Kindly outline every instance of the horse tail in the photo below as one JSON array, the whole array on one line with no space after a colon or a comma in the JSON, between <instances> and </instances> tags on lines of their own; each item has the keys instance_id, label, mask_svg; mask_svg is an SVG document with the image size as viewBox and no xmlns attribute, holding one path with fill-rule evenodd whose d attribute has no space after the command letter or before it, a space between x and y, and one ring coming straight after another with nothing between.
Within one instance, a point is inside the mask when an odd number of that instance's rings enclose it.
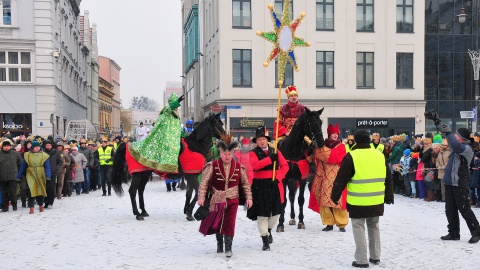
<instances>
[{"instance_id":1,"label":"horse tail","mask_svg":"<svg viewBox=\"0 0 480 270\"><path fill-rule=\"evenodd\" d=\"M113 188L115 192L118 196L122 196L124 191L123 190L122 185L123 183L127 183L129 181L126 173L125 172L126 159L125 154L126 156L127 143L121 143L115 152L113 161L112 184Z\"/></svg>"}]
</instances>

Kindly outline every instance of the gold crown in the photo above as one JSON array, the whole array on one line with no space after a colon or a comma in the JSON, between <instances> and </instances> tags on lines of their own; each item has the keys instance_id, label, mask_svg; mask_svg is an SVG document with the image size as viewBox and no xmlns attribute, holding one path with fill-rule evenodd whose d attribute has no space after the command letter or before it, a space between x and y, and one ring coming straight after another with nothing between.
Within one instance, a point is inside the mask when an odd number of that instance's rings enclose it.
<instances>
[{"instance_id":1,"label":"gold crown","mask_svg":"<svg viewBox=\"0 0 480 270\"><path fill-rule=\"evenodd\" d=\"M86 145L87 141L85 138L81 138L83 139L80 139L80 144L85 143Z\"/></svg>"},{"instance_id":2,"label":"gold crown","mask_svg":"<svg viewBox=\"0 0 480 270\"><path fill-rule=\"evenodd\" d=\"M347 140L354 140L354 135L348 135L347 138Z\"/></svg>"},{"instance_id":3,"label":"gold crown","mask_svg":"<svg viewBox=\"0 0 480 270\"><path fill-rule=\"evenodd\" d=\"M372 135L372 139L380 139L380 134L378 133L373 133Z\"/></svg>"},{"instance_id":4,"label":"gold crown","mask_svg":"<svg viewBox=\"0 0 480 270\"><path fill-rule=\"evenodd\" d=\"M392 141L397 142L399 142L401 139L402 138L398 135L392 135L394 136L390 137Z\"/></svg>"},{"instance_id":5,"label":"gold crown","mask_svg":"<svg viewBox=\"0 0 480 270\"><path fill-rule=\"evenodd\" d=\"M426 144L431 144L432 142L432 138L428 138L426 137L423 139L425 145Z\"/></svg>"},{"instance_id":6,"label":"gold crown","mask_svg":"<svg viewBox=\"0 0 480 270\"><path fill-rule=\"evenodd\" d=\"M401 141L405 141L406 139L406 134L405 133L401 133L403 134L399 135Z\"/></svg>"}]
</instances>

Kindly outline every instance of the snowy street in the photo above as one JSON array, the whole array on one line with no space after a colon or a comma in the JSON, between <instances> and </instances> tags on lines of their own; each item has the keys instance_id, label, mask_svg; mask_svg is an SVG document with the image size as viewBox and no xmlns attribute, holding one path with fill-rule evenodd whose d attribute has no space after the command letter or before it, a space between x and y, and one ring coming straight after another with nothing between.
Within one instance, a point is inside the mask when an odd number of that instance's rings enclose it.
<instances>
[{"instance_id":1,"label":"snowy street","mask_svg":"<svg viewBox=\"0 0 480 270\"><path fill-rule=\"evenodd\" d=\"M354 242L350 224L346 227L347 233L340 233L336 226L332 232L322 232L321 217L305 206L305 218L306 230L300 230L295 226L288 226L289 204L287 207L285 233L274 233L270 251L262 251L262 242L255 223L247 218L242 206L238 211L236 233L233 242L233 258L227 259L223 254L217 254L215 235L205 237L198 232L199 222L186 220L183 211L185 191L167 192L164 181L155 180L147 184L145 192L146 209L151 216L138 222L132 214L127 185L123 188L128 193L120 198L114 194L110 197L101 197L101 191L56 200L52 209L47 209L41 214L35 206L35 214L28 214L28 208L22 208L19 201L19 211L0 213L2 239L0 264L2 269L194 269L354 269L351 264L354 259ZM444 212L444 204L407 198L395 195L395 205L385 205L385 214L380 220L382 247L381 263L377 266L370 264L372 269L477 269L480 258L480 244L468 244L470 235L464 221L460 216L461 230L461 241L441 241L440 236L447 234L447 222ZM473 208L475 215L480 217L480 208ZM305 193L307 203L309 194L308 189Z\"/></svg>"}]
</instances>

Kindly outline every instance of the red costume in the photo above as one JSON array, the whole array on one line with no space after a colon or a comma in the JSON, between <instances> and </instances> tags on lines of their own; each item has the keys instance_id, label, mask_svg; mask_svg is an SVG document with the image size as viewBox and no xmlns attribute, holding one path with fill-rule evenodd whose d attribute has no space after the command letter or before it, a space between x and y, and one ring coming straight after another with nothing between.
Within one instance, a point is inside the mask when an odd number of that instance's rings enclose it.
<instances>
[{"instance_id":1,"label":"red costume","mask_svg":"<svg viewBox=\"0 0 480 270\"><path fill-rule=\"evenodd\" d=\"M253 169L250 162L249 154L251 149L249 146L247 147L243 146L250 144L250 140L245 138L242 140L242 144L240 147L239 151L235 152L235 156L237 161L244 166L247 171L248 178L250 185L252 184L253 176ZM245 143L244 144L244 140L248 140L248 142Z\"/></svg>"},{"instance_id":2,"label":"red costume","mask_svg":"<svg viewBox=\"0 0 480 270\"><path fill-rule=\"evenodd\" d=\"M288 101L285 105L281 106L280 110L280 114L278 130L279 137L276 133L274 135L274 139L283 136L286 132L291 130L296 120L301 114L305 112L305 106L298 102L294 103ZM295 86L288 86L286 89L287 97L294 95L299 95ZM275 121L274 126L274 134L275 133L276 129L276 125L277 121Z\"/></svg>"},{"instance_id":3,"label":"red costume","mask_svg":"<svg viewBox=\"0 0 480 270\"><path fill-rule=\"evenodd\" d=\"M252 198L250 186L247 175L246 169L239 163L233 160L229 164L225 164L219 159L206 164L202 172L202 180L199 189L199 200L209 201L209 208L210 212L209 216L202 220L199 231L204 235L218 233L229 236L234 236L236 217L239 203L240 187L243 191L243 194L246 200L251 200ZM209 192L211 194L207 200L205 200Z\"/></svg>"}]
</instances>

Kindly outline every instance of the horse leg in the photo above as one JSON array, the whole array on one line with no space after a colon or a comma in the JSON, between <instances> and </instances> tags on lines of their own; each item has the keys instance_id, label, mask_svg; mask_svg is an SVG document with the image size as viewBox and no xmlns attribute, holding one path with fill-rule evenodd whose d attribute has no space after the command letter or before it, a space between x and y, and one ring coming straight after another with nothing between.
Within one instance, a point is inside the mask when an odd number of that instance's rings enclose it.
<instances>
[{"instance_id":1,"label":"horse leg","mask_svg":"<svg viewBox=\"0 0 480 270\"><path fill-rule=\"evenodd\" d=\"M288 182L289 196L289 200L291 208L289 225L294 225L296 224L295 217L295 212L294 208L295 202L295 197L297 189L297 182L295 179L291 178Z\"/></svg>"},{"instance_id":2,"label":"horse leg","mask_svg":"<svg viewBox=\"0 0 480 270\"><path fill-rule=\"evenodd\" d=\"M130 187L129 186L129 191L132 207L133 213L136 217L137 220L144 220L144 219L139 212L137 207L136 200L136 195L139 187L141 183L141 173L133 173L132 177L132 181Z\"/></svg>"},{"instance_id":3,"label":"horse leg","mask_svg":"<svg viewBox=\"0 0 480 270\"><path fill-rule=\"evenodd\" d=\"M284 224L283 224L285 219L284 218L285 210L287 201L286 196L286 192L284 192L284 202L281 207L282 207L282 211L279 217L279 222L277 226L276 232L284 232ZM285 191L287 186L286 182L288 181L287 179L283 179L282 183L284 188Z\"/></svg>"},{"instance_id":4,"label":"horse leg","mask_svg":"<svg viewBox=\"0 0 480 270\"><path fill-rule=\"evenodd\" d=\"M151 171L145 171L147 172L142 172L141 182L138 191L139 197L139 201L140 209L142 210L141 215L143 217L148 217L149 215L145 209L144 198L144 192L146 185L147 184L152 173Z\"/></svg>"},{"instance_id":5,"label":"horse leg","mask_svg":"<svg viewBox=\"0 0 480 270\"><path fill-rule=\"evenodd\" d=\"M184 209L184 214L186 214L186 220L191 221L195 220L192 215L193 209L194 208L198 198L198 191L199 185L197 177L199 175L192 174L190 174L185 176L187 183L186 199ZM195 190L195 195L192 200L192 195Z\"/></svg>"},{"instance_id":6,"label":"horse leg","mask_svg":"<svg viewBox=\"0 0 480 270\"><path fill-rule=\"evenodd\" d=\"M303 212L303 208L305 200L304 193L307 182L306 179L304 179L300 181L299 196L298 200L299 208L299 218L298 229L305 229L305 225L303 220L304 216Z\"/></svg>"}]
</instances>

